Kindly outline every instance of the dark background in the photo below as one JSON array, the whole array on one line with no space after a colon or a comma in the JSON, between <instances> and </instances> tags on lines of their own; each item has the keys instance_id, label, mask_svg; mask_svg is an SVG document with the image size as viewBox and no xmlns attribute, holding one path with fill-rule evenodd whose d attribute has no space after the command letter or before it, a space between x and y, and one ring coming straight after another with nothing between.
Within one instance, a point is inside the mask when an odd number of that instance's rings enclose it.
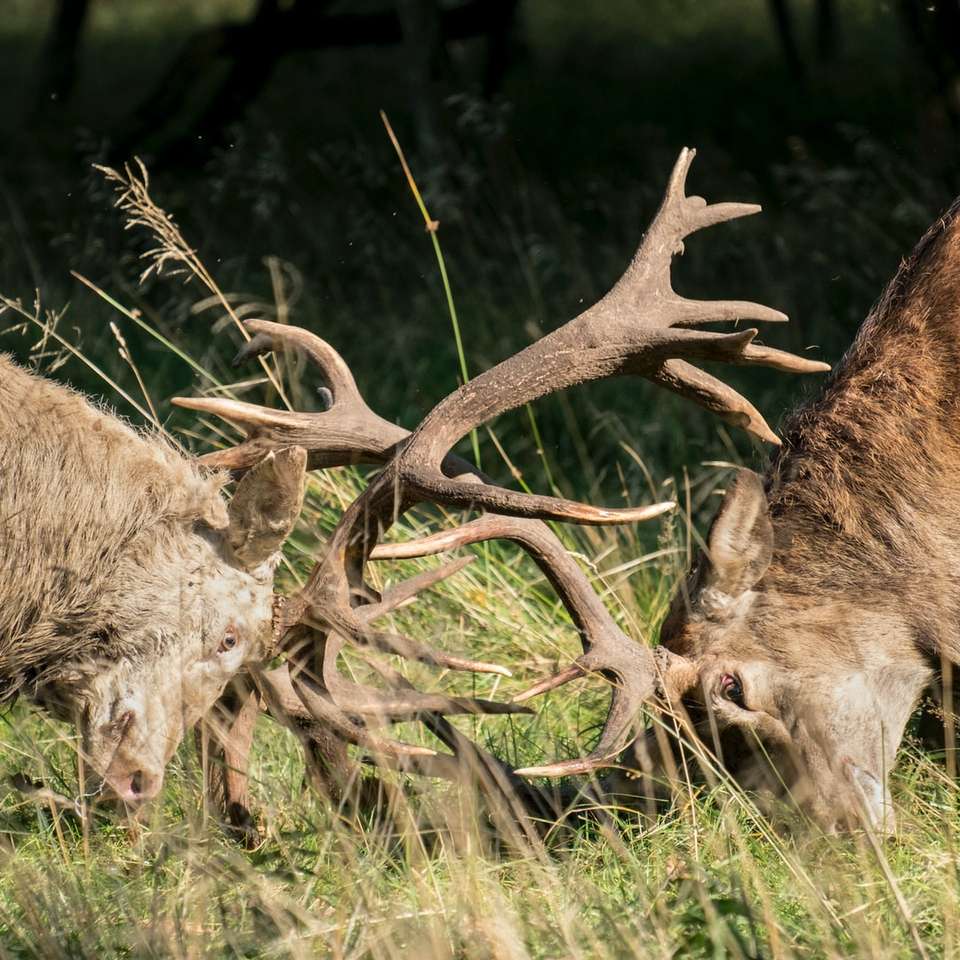
<instances>
[{"instance_id":1,"label":"dark background","mask_svg":"<svg viewBox=\"0 0 960 960\"><path fill-rule=\"evenodd\" d=\"M767 332L766 343L836 360L901 258L958 189L957 145L960 132L960 6L938 0L605 0L601 4L548 0L215 0L0 0L0 293L60 314L57 330L125 384L133 382L108 325L118 322L164 417L170 396L198 389L189 368L70 276L79 271L225 376L235 332L213 333L217 310L195 308L205 291L174 277L136 283L147 238L126 230L94 162L120 164L138 154L150 170L153 196L176 220L224 289L260 305L255 315L282 315L326 337L346 356L370 402L384 415L411 426L457 382L459 365L432 246L377 113L388 112L440 231L471 371L475 373L574 315L615 281L643 234L680 146L699 148L689 187L711 199L761 201L764 214L696 236L675 269L678 289L691 295L748 298L784 309L793 322ZM632 447L658 477L706 459L737 456L756 464L763 455L708 415L634 381L590 386L536 407L549 464L562 489L615 503L621 490L645 487L643 472L621 444ZM722 374L746 391L773 423L816 384L791 377L735 372ZM547 481L523 410L497 423L497 434L533 486ZM73 360L55 374L110 396L85 366ZM26 358L38 331L4 333L0 347ZM497 474L495 448L483 437L485 465Z\"/></svg>"}]
</instances>

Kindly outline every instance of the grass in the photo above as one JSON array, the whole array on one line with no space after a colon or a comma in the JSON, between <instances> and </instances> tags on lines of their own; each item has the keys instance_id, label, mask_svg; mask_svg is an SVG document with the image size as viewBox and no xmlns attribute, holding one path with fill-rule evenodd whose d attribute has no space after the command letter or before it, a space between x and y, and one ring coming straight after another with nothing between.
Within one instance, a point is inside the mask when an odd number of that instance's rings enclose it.
<instances>
[{"instance_id":1,"label":"grass","mask_svg":"<svg viewBox=\"0 0 960 960\"><path fill-rule=\"evenodd\" d=\"M41 957L174 956L508 958L955 956L958 909L957 790L937 760L907 743L893 784L900 833L880 849L863 836L835 840L806 831L779 836L729 782L688 789L655 821L627 809L611 811L613 822L548 833L544 842L504 846L493 841L471 792L435 781L394 778L401 790L388 823L347 816L305 788L302 758L292 737L263 720L253 755L253 790L265 840L248 854L226 840L203 801L199 760L190 744L175 757L164 796L140 823L99 819L85 827L46 800L26 799L10 787L0 801L0 955ZM406 669L418 686L504 698L570 658L577 648L574 633L539 572L508 545L478 547L473 565L395 616L397 628L415 637L506 664L514 678L441 676L421 666ZM567 544L578 553L625 630L644 643L651 639L694 540L689 519L709 512L726 474L723 465L692 465L678 480L649 472L640 454L623 441L619 479L625 500L675 486L687 509L655 530L564 530ZM601 688L583 683L546 697L533 718L459 719L472 736L514 765L528 765L588 747L605 705ZM21 704L3 718L0 781L24 771L59 793L76 796L73 733ZM342 468L313 475L301 525L287 546L286 587L292 590L309 568L317 543L364 484L361 472ZM144 367L127 337L136 329L158 336L151 319L92 285L115 308L117 343L130 402L166 417L166 404L151 395L157 369ZM236 388L180 344L170 360L198 373L210 389L308 397L310 385L295 370L279 392L263 370ZM6 302L20 333L31 330L49 369L71 342L68 318ZM242 299L223 292L203 266L190 268L217 306L216 330L248 312ZM197 255L178 233L168 235L145 266L172 258L181 265ZM405 518L395 535L417 535L451 519L425 510ZM381 586L434 561L376 565L373 575ZM224 442L203 423L178 434L180 441ZM281 279L271 313L282 314L286 287ZM400 734L429 741L425 732L406 724ZM222 332L212 353L228 353ZM630 484L626 468L644 479Z\"/></svg>"}]
</instances>

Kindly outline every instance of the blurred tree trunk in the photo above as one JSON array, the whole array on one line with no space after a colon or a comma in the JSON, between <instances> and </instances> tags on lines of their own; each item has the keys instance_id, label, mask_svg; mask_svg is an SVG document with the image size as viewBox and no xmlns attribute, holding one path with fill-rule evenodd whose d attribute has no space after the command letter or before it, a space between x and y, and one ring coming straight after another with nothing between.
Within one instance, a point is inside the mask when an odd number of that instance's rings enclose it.
<instances>
[{"instance_id":1,"label":"blurred tree trunk","mask_svg":"<svg viewBox=\"0 0 960 960\"><path fill-rule=\"evenodd\" d=\"M836 59L839 45L838 41L837 18L835 0L817 0L815 11L815 33L818 58L822 62L831 62Z\"/></svg>"},{"instance_id":2,"label":"blurred tree trunk","mask_svg":"<svg viewBox=\"0 0 960 960\"><path fill-rule=\"evenodd\" d=\"M493 5L496 9L492 15L490 27L487 33L487 49L483 83L483 95L490 100L500 89L514 52L514 42L516 26L516 16L519 0L500 0Z\"/></svg>"},{"instance_id":3,"label":"blurred tree trunk","mask_svg":"<svg viewBox=\"0 0 960 960\"><path fill-rule=\"evenodd\" d=\"M431 159L437 159L443 137L441 131L444 98L450 75L450 64L444 40L438 0L396 0L410 82L413 116L420 148Z\"/></svg>"},{"instance_id":4,"label":"blurred tree trunk","mask_svg":"<svg viewBox=\"0 0 960 960\"><path fill-rule=\"evenodd\" d=\"M768 0L768 5L775 27L784 58L790 72L799 80L803 80L807 74L807 67L802 54L798 38L791 0ZM813 30L817 59L824 64L835 60L839 47L837 14L835 0L816 0L813 12Z\"/></svg>"},{"instance_id":5,"label":"blurred tree trunk","mask_svg":"<svg viewBox=\"0 0 960 960\"><path fill-rule=\"evenodd\" d=\"M89 9L89 0L57 0L48 34L42 48L37 93L37 105L40 110L68 99L75 86L78 65L80 40Z\"/></svg>"},{"instance_id":6,"label":"blurred tree trunk","mask_svg":"<svg viewBox=\"0 0 960 960\"><path fill-rule=\"evenodd\" d=\"M805 68L798 45L794 20L789 0L769 0L769 8L772 15L785 61L791 73L798 79L802 79L805 75Z\"/></svg>"},{"instance_id":7,"label":"blurred tree trunk","mask_svg":"<svg viewBox=\"0 0 960 960\"><path fill-rule=\"evenodd\" d=\"M283 50L282 20L287 14L277 0L259 0L251 20L242 23L220 25L200 31L190 39L170 66L155 89L142 103L119 136L111 154L113 162L125 161L135 150L145 148L157 152L160 164L181 152L183 160L206 152L219 142L228 125L240 117L269 79ZM191 102L190 91L222 62L226 64L226 72L203 107L192 117L184 117L183 106ZM310 5L323 10L329 0L317 0Z\"/></svg>"},{"instance_id":8,"label":"blurred tree trunk","mask_svg":"<svg viewBox=\"0 0 960 960\"><path fill-rule=\"evenodd\" d=\"M913 45L920 65L930 79L935 99L950 125L960 127L960 4L955 0L899 0L898 9L905 34Z\"/></svg>"}]
</instances>

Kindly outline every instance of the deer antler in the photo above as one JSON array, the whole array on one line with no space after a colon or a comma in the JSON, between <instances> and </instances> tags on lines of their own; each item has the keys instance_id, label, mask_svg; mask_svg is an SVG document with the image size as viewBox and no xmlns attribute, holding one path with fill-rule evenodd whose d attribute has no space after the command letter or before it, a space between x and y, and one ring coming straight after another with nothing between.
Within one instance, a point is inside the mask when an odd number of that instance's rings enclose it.
<instances>
[{"instance_id":1,"label":"deer antler","mask_svg":"<svg viewBox=\"0 0 960 960\"><path fill-rule=\"evenodd\" d=\"M585 652L570 667L514 699L515 703L590 673L612 681L610 710L598 743L588 757L515 772L529 776L581 773L609 764L626 743L642 707L662 689L662 673L670 668L669 655L634 642L618 629L584 574L543 520L564 520L587 524L625 523L653 518L674 506L671 502L629 509L604 509L559 498L518 492L495 485L477 469L449 452L462 437L499 414L564 388L592 380L627 374L638 375L687 397L767 442L780 443L757 410L735 390L690 363L701 360L763 365L801 373L828 370L828 365L755 344L756 328L725 334L695 329L699 323L722 320L786 321L785 315L768 307L743 301L702 302L681 297L672 288L669 264L687 236L705 227L758 212L758 205L713 203L685 195L685 180L695 152L684 149L676 162L663 202L625 273L608 294L582 314L456 390L434 408L411 435L382 419L364 403L345 364L331 347L306 331L262 321L247 324L255 336L243 352L245 356L284 346L300 347L319 365L332 391L332 408L317 414L284 413L224 400L176 401L183 405L217 414L243 427L248 439L235 449L211 456L210 462L243 469L273 447L294 444L307 448L311 467L354 462L382 463L385 467L343 515L305 587L284 605L281 627L286 632L291 685L307 712L323 723L333 718L351 740L371 747L366 720L348 714L358 689L335 675L332 665L344 642L373 647L458 669L496 669L495 665L466 661L375 629L370 625L382 604L364 604L370 592L362 580L367 560L427 555L482 540L509 539L526 550L550 580L580 632ZM376 545L401 514L422 501L487 511L483 516L459 528L407 544ZM390 696L365 687L363 697L376 693L367 717L380 720L453 711L466 705L464 698L432 698L395 684ZM312 646L302 644L303 623L317 630ZM376 744L396 756L410 755L399 744ZM472 709L492 713L491 704L472 700ZM406 598L421 586L419 580L400 590Z\"/></svg>"},{"instance_id":2,"label":"deer antler","mask_svg":"<svg viewBox=\"0 0 960 960\"><path fill-rule=\"evenodd\" d=\"M281 347L301 350L324 376L328 411L314 413L274 410L243 402L220 398L173 398L177 406L215 415L241 428L247 439L235 447L205 455L199 460L210 467L242 471L258 463L269 450L298 445L299 440L308 452L308 470L354 463L374 464L387 462L396 444L408 436L408 431L381 418L367 406L346 363L329 344L307 331L294 327L263 321L248 321L245 326L253 335L243 346L234 359L234 365Z\"/></svg>"}]
</instances>

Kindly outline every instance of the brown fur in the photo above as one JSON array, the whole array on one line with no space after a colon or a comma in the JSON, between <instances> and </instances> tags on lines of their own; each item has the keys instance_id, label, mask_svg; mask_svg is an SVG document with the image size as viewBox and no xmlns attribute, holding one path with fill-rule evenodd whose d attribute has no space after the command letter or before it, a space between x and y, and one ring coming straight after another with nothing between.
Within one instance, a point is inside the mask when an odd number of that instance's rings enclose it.
<instances>
[{"instance_id":1,"label":"brown fur","mask_svg":"<svg viewBox=\"0 0 960 960\"><path fill-rule=\"evenodd\" d=\"M759 772L770 757L776 769L765 783L777 793L782 785L823 825L831 829L856 821L863 807L876 828L890 829L893 808L885 785L907 720L940 658L960 662L960 295L960 200L930 228L877 303L819 397L787 420L782 449L761 481L745 470L730 489L708 537L707 547L675 601L660 637L689 677L682 692L705 737L720 735L716 746L741 782L754 787L765 779Z\"/></svg>"},{"instance_id":2,"label":"brown fur","mask_svg":"<svg viewBox=\"0 0 960 960\"><path fill-rule=\"evenodd\" d=\"M303 494L306 454L296 447L270 453L241 479L229 510L222 496L223 475L204 473L160 437L139 433L71 390L31 374L0 355L0 699L10 700L22 691L62 719L78 722L87 760L104 785L127 802L136 803L155 795L162 784L164 767L187 729L208 711L229 680L248 663L262 659L272 641L272 576L281 543L297 518Z\"/></svg>"},{"instance_id":3,"label":"brown fur","mask_svg":"<svg viewBox=\"0 0 960 960\"><path fill-rule=\"evenodd\" d=\"M26 683L79 656L111 659L136 653L125 639L138 634L144 612L136 597L180 588L170 580L170 560L183 548L184 522L204 520L219 527L227 526L226 510L221 495L222 475L204 475L163 439L143 435L89 403L83 396L28 372L0 355L0 508L3 512L0 563L0 695L10 698Z\"/></svg>"},{"instance_id":4,"label":"brown fur","mask_svg":"<svg viewBox=\"0 0 960 960\"><path fill-rule=\"evenodd\" d=\"M952 506L960 501L960 203L956 202L929 230L887 288L818 399L797 412L784 427L785 445L767 473L768 501L776 535L774 559L764 581L767 588L789 593L842 596L868 591L871 604L907 611L925 651L960 658L960 593L956 590L960 559L960 513Z\"/></svg>"}]
</instances>

